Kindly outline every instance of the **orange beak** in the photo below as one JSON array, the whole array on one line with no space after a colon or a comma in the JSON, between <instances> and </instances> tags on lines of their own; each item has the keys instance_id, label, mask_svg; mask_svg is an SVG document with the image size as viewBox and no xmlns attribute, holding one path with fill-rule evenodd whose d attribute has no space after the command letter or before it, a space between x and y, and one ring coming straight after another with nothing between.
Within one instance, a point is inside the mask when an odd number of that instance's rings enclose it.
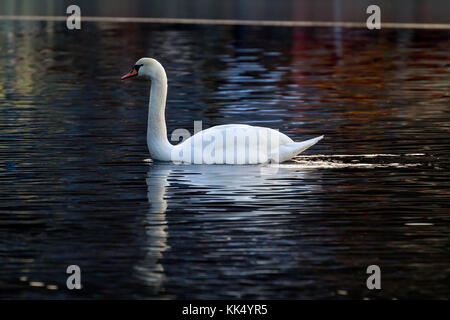
<instances>
[{"instance_id":1,"label":"orange beak","mask_svg":"<svg viewBox=\"0 0 450 320\"><path fill-rule=\"evenodd\" d=\"M138 72L137 74L136 68L133 68L130 72L121 77L121 81L122 80L132 77L137 76Z\"/></svg>"}]
</instances>

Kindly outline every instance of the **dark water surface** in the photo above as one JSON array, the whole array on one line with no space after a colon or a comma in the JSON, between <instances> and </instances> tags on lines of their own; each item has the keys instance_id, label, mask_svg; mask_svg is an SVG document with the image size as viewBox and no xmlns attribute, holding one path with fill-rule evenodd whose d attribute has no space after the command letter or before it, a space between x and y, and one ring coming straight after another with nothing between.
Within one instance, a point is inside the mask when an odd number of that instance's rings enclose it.
<instances>
[{"instance_id":1,"label":"dark water surface","mask_svg":"<svg viewBox=\"0 0 450 320\"><path fill-rule=\"evenodd\" d=\"M332 28L291 28L84 23L82 31L67 31L63 22L0 22L0 298L235 298L450 298L449 249L449 139L450 121L449 92L450 78L449 31L391 30L376 31ZM193 132L193 120L202 120L204 128L225 123L245 123L278 129L298 141L324 134L326 138L291 162L276 167L179 165L150 162L145 140L149 83L142 81L120 82L120 77L142 56L156 57L165 67L169 78L168 107L166 113L169 134L179 127ZM366 266L379 264L382 274L382 290L370 291L366 288ZM80 265L83 289L76 292L66 289L67 265Z\"/></svg>"}]
</instances>

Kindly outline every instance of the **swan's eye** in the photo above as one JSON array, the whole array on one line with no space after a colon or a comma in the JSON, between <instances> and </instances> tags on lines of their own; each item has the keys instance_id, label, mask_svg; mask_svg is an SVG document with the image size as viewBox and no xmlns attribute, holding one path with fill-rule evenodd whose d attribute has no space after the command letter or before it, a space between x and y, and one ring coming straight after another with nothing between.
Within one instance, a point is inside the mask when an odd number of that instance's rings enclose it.
<instances>
[{"instance_id":1,"label":"swan's eye","mask_svg":"<svg viewBox=\"0 0 450 320\"><path fill-rule=\"evenodd\" d=\"M135 65L134 68L136 71L137 72L140 70L138 69L144 65L142 64L138 65Z\"/></svg>"}]
</instances>

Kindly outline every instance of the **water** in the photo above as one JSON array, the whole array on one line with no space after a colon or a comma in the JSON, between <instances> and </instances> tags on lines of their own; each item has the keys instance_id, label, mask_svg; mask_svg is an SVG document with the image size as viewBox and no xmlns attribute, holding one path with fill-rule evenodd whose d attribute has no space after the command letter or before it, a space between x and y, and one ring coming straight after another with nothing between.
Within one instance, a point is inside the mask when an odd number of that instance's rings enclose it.
<instances>
[{"instance_id":1,"label":"water","mask_svg":"<svg viewBox=\"0 0 450 320\"><path fill-rule=\"evenodd\" d=\"M332 28L292 28L84 23L82 32L67 31L63 22L0 22L0 298L289 298L300 299L325 298L449 298L449 176L449 31L391 30L376 31ZM275 166L210 166L165 164L150 162L145 139L149 83L142 81L120 82L120 77L142 56L156 57L165 67L169 78L168 107L166 113L169 134L179 127L193 131L193 120L201 120L204 128L225 123L245 123L278 129L298 141L324 134L325 138L291 162ZM366 287L366 266L378 264L382 272L382 291L369 291ZM79 265L82 271L82 290L66 290L67 265Z\"/></svg>"}]
</instances>

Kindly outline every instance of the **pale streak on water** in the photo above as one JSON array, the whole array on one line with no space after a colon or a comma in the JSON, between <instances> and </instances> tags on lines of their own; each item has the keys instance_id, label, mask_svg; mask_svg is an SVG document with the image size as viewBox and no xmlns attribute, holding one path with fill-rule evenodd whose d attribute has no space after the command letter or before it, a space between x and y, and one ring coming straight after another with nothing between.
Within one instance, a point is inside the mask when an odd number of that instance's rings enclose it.
<instances>
[{"instance_id":1,"label":"pale streak on water","mask_svg":"<svg viewBox=\"0 0 450 320\"><path fill-rule=\"evenodd\" d=\"M149 24L83 23L83 33L69 32L60 22L0 22L0 298L387 298L448 298L449 166L449 31L387 30L380 32L354 29L242 27L224 26L180 26ZM259 166L206 166L148 162L145 137L149 83L136 81L120 82L120 77L141 56L153 56L164 64L169 80L167 118L169 133L178 128L193 129L193 120L202 120L204 127L229 123L245 123L276 128L298 141L324 134L325 138L293 161L279 165ZM81 266L83 290L77 292L66 290L66 269L71 263ZM375 263L382 269L382 291L367 291L365 269Z\"/></svg>"}]
</instances>

